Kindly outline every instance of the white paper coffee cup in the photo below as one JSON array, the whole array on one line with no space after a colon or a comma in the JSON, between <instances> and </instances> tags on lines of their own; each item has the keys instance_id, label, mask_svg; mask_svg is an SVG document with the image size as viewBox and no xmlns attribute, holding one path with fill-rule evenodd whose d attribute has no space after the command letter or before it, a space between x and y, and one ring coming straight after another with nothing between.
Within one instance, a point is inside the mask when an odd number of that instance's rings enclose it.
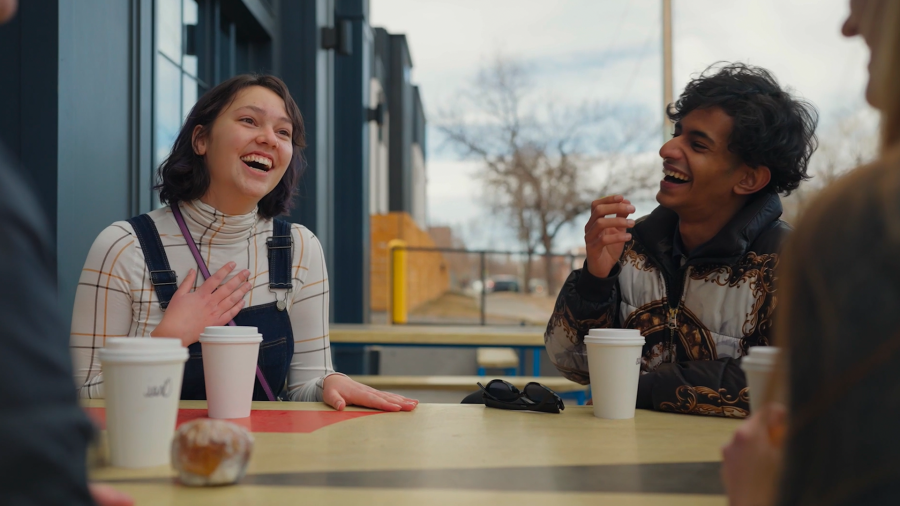
<instances>
[{"instance_id":1,"label":"white paper coffee cup","mask_svg":"<svg viewBox=\"0 0 900 506\"><path fill-rule=\"evenodd\" d=\"M181 391L184 365L188 358L188 351L182 344L180 339L162 338L109 338L99 354L103 372L106 404L106 420L111 464L116 467L136 468L166 465L170 462L170 447L175 428Z\"/></svg>"},{"instance_id":2,"label":"white paper coffee cup","mask_svg":"<svg viewBox=\"0 0 900 506\"><path fill-rule=\"evenodd\" d=\"M203 365L209 418L225 419L245 418L250 416L251 407L259 349L262 336L255 327L227 326L205 327L199 339L202 347Z\"/></svg>"},{"instance_id":3,"label":"white paper coffee cup","mask_svg":"<svg viewBox=\"0 0 900 506\"><path fill-rule=\"evenodd\" d=\"M637 329L591 329L584 340L586 346L592 393L594 416L606 419L629 419L634 417L640 371L640 362L645 339Z\"/></svg>"},{"instance_id":4,"label":"white paper coffee cup","mask_svg":"<svg viewBox=\"0 0 900 506\"><path fill-rule=\"evenodd\" d=\"M749 392L749 396L751 413L756 411L762 407L762 403L765 397L774 366L780 351L779 348L768 346L757 346L749 348L747 355L741 360L741 367L746 375Z\"/></svg>"}]
</instances>

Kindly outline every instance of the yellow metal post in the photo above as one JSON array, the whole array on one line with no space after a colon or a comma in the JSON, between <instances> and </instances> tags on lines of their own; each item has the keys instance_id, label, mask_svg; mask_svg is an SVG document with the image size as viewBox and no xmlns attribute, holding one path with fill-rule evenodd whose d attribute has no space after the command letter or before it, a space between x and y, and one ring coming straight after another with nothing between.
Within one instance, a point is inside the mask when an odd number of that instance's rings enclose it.
<instances>
[{"instance_id":1,"label":"yellow metal post","mask_svg":"<svg viewBox=\"0 0 900 506\"><path fill-rule=\"evenodd\" d=\"M408 322L408 300L407 295L408 285L407 281L408 273L408 251L405 249L407 245L405 241L397 239L389 240L388 246L391 270L391 295L390 299L391 311L391 323L404 324Z\"/></svg>"}]
</instances>

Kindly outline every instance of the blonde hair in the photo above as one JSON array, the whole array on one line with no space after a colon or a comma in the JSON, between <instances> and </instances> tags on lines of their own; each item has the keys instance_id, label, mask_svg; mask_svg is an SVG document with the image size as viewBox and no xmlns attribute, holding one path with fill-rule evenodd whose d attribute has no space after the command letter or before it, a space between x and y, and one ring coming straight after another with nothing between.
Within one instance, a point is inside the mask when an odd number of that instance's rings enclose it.
<instances>
[{"instance_id":1,"label":"blonde hair","mask_svg":"<svg viewBox=\"0 0 900 506\"><path fill-rule=\"evenodd\" d=\"M782 348L781 361L767 396L778 395L777 389L783 387L789 414L778 505L900 504L900 466L896 466L900 448L900 438L896 438L895 422L900 416L900 370L895 365L900 358L900 340L895 311L900 305L900 161L895 150L875 162L852 171L838 183L825 188L804 215L786 247L779 265L779 314L774 344Z\"/></svg>"}]
</instances>

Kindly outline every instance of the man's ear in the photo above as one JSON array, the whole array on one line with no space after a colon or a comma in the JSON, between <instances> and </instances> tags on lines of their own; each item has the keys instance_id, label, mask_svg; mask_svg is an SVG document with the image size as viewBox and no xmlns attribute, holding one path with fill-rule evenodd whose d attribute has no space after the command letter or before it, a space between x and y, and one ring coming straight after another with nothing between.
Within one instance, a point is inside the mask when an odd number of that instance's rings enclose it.
<instances>
[{"instance_id":1,"label":"man's ear","mask_svg":"<svg viewBox=\"0 0 900 506\"><path fill-rule=\"evenodd\" d=\"M207 136L203 129L202 125L196 125L192 133L192 146L195 153L200 156L204 156L207 151Z\"/></svg>"},{"instance_id":2,"label":"man's ear","mask_svg":"<svg viewBox=\"0 0 900 506\"><path fill-rule=\"evenodd\" d=\"M743 171L743 176L739 182L735 185L734 190L737 195L749 195L758 192L767 186L771 180L771 173L769 168L761 165L755 168L744 165L741 170Z\"/></svg>"}]
</instances>

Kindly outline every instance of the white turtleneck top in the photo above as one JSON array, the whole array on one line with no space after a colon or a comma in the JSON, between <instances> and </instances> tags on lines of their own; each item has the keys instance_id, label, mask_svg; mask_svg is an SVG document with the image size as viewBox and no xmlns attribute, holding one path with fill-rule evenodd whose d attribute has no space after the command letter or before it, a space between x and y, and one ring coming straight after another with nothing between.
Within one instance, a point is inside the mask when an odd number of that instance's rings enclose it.
<instances>
[{"instance_id":1,"label":"white turtleneck top","mask_svg":"<svg viewBox=\"0 0 900 506\"><path fill-rule=\"evenodd\" d=\"M75 381L81 398L103 398L103 377L97 353L108 337L148 337L160 322L163 314L149 276L142 249L131 225L121 220L103 230L93 244L82 271L76 293L71 331L71 344ZM288 297L289 312L294 342L294 351L288 378L289 399L299 401L322 401L324 377L333 373L328 330L329 286L322 248L317 238L302 225L293 224L291 228L293 239L292 279L294 286ZM199 201L179 204L187 225L210 272L214 273L231 260L238 265L224 282L243 269L248 269L253 288L245 295L245 307L267 304L284 297L285 290L269 291L266 238L273 234L273 222L258 215L256 210L246 215L228 216ZM197 265L168 206L149 213L158 231L171 268L175 271L180 285L190 269L197 269ZM204 282L198 272L195 288Z\"/></svg>"}]
</instances>

